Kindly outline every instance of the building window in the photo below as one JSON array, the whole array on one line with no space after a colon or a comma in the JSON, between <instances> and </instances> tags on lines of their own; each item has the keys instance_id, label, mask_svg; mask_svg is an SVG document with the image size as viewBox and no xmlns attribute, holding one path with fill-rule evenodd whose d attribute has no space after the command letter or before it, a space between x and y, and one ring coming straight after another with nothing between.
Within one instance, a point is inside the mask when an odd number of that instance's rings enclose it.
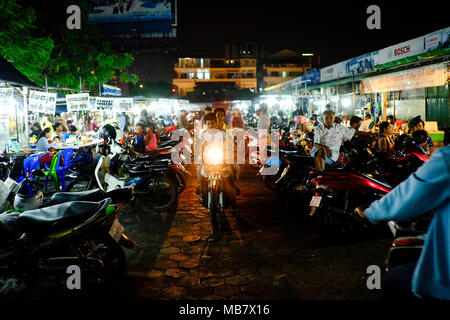
<instances>
[{"instance_id":1,"label":"building window","mask_svg":"<svg viewBox=\"0 0 450 320\"><path fill-rule=\"evenodd\" d=\"M272 77L279 77L280 76L278 71L272 71L271 74Z\"/></svg>"},{"instance_id":2,"label":"building window","mask_svg":"<svg viewBox=\"0 0 450 320\"><path fill-rule=\"evenodd\" d=\"M287 77L287 71L282 71L282 77L285 77L283 78Z\"/></svg>"},{"instance_id":3,"label":"building window","mask_svg":"<svg viewBox=\"0 0 450 320\"><path fill-rule=\"evenodd\" d=\"M187 79L187 74L185 73L181 73L180 75L180 79Z\"/></svg>"},{"instance_id":4,"label":"building window","mask_svg":"<svg viewBox=\"0 0 450 320\"><path fill-rule=\"evenodd\" d=\"M247 78L254 78L254 74L252 73L247 73Z\"/></svg>"},{"instance_id":5,"label":"building window","mask_svg":"<svg viewBox=\"0 0 450 320\"><path fill-rule=\"evenodd\" d=\"M189 79L194 79L194 72L190 72L189 75Z\"/></svg>"},{"instance_id":6,"label":"building window","mask_svg":"<svg viewBox=\"0 0 450 320\"><path fill-rule=\"evenodd\" d=\"M197 72L197 79L203 79L203 72Z\"/></svg>"}]
</instances>

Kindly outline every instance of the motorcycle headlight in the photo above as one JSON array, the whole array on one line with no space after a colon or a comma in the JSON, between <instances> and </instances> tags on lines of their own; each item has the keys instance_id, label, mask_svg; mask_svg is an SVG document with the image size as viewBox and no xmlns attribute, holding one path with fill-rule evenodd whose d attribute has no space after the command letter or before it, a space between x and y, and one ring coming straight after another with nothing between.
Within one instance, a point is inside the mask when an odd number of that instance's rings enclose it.
<instances>
[{"instance_id":1,"label":"motorcycle headlight","mask_svg":"<svg viewBox=\"0 0 450 320\"><path fill-rule=\"evenodd\" d=\"M214 147L207 148L204 153L204 160L206 164L222 164L223 162L223 150L220 148L216 147L212 146Z\"/></svg>"}]
</instances>

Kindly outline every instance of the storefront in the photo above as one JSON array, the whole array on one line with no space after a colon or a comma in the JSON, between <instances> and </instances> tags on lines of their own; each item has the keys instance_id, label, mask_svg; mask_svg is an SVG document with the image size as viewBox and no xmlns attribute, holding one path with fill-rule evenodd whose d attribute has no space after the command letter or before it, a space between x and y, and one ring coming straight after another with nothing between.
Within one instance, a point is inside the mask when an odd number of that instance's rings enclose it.
<instances>
[{"instance_id":1,"label":"storefront","mask_svg":"<svg viewBox=\"0 0 450 320\"><path fill-rule=\"evenodd\" d=\"M388 115L392 114L398 119L407 120L414 116L421 115L427 121L437 121L440 129L445 128L450 126L450 116L448 95L448 77L449 75L447 63L438 63L422 67L366 78L361 80L360 89L362 95L382 95L382 110L383 120Z\"/></svg>"}]
</instances>

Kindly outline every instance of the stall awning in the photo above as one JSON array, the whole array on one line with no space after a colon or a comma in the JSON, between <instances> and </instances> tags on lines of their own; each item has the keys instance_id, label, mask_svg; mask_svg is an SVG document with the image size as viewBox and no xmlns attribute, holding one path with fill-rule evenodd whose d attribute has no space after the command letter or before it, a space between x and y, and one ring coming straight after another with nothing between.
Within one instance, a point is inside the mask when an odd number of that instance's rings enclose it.
<instances>
[{"instance_id":1,"label":"stall awning","mask_svg":"<svg viewBox=\"0 0 450 320\"><path fill-rule=\"evenodd\" d=\"M445 63L440 63L418 68L410 69L393 73L371 77L361 80L361 93L365 94L369 93L384 92L407 90L419 88L434 87L446 85L448 76L447 71L447 67Z\"/></svg>"},{"instance_id":2,"label":"stall awning","mask_svg":"<svg viewBox=\"0 0 450 320\"><path fill-rule=\"evenodd\" d=\"M27 86L37 87L37 85L35 84L26 77L14 67L14 66L1 56L0 57L0 81L3 81L9 83L18 85Z\"/></svg>"}]
</instances>

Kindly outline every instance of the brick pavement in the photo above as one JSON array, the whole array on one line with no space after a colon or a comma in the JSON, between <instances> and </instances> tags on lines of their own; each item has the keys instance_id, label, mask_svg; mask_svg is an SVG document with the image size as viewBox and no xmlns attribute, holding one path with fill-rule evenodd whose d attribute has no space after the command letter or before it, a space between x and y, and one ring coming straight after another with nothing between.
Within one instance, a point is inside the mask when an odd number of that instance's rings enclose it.
<instances>
[{"instance_id":1,"label":"brick pavement","mask_svg":"<svg viewBox=\"0 0 450 320\"><path fill-rule=\"evenodd\" d=\"M246 165L241 172L239 184L241 190L236 211L227 210L226 216L231 229L218 243L211 243L206 240L211 231L210 220L206 209L198 202L195 190L198 184L194 178L187 178L187 188L180 197L177 210L160 213L153 212L140 203L125 206L120 221L124 225L126 234L138 243L134 250L125 249L129 263L128 276L124 281L115 284L110 291L109 298L138 299L192 299L197 300L228 299L379 299L380 292L366 289L366 268L373 263L382 266L391 239L366 240L357 243L337 244L324 244L311 222L293 209L286 209L274 193L267 190L262 182L256 175L256 169ZM195 172L195 167L188 167L190 172Z\"/></svg>"}]
</instances>

